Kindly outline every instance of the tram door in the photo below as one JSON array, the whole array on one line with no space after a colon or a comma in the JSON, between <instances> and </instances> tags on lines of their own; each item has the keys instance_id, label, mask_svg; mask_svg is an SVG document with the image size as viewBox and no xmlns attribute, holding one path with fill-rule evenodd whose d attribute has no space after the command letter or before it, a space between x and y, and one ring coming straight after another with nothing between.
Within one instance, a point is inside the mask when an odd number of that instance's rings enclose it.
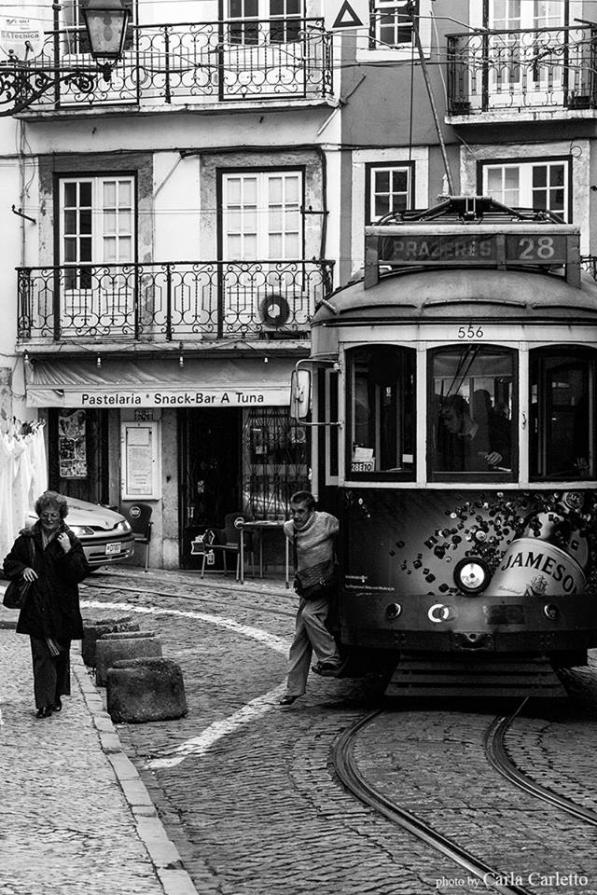
<instances>
[{"instance_id":1,"label":"tram door","mask_svg":"<svg viewBox=\"0 0 597 895\"><path fill-rule=\"evenodd\" d=\"M181 498L180 502L181 562L184 567L193 567L196 563L190 553L190 543L196 535L204 532L206 528L222 528L226 514L240 510L241 428L241 410L235 408L223 409L182 409L179 414L179 429Z\"/></svg>"}]
</instances>

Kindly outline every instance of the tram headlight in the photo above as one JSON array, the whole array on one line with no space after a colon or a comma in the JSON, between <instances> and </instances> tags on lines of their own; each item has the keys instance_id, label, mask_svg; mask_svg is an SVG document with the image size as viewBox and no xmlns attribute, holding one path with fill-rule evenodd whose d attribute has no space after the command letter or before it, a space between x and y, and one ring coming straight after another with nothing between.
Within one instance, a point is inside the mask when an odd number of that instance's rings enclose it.
<instances>
[{"instance_id":1,"label":"tram headlight","mask_svg":"<svg viewBox=\"0 0 597 895\"><path fill-rule=\"evenodd\" d=\"M489 581L490 574L489 569L485 561L477 557L466 557L458 562L454 570L454 579L458 588L465 593L472 594L478 593L485 589Z\"/></svg>"},{"instance_id":2,"label":"tram headlight","mask_svg":"<svg viewBox=\"0 0 597 895\"><path fill-rule=\"evenodd\" d=\"M388 620L392 620L396 619L401 615L402 611L402 606L398 603L392 603L387 605L386 610L386 616Z\"/></svg>"},{"instance_id":3,"label":"tram headlight","mask_svg":"<svg viewBox=\"0 0 597 895\"><path fill-rule=\"evenodd\" d=\"M547 604L543 606L543 611L545 615L549 620L554 621L558 620L560 613L559 609L556 605L552 604Z\"/></svg>"}]
</instances>

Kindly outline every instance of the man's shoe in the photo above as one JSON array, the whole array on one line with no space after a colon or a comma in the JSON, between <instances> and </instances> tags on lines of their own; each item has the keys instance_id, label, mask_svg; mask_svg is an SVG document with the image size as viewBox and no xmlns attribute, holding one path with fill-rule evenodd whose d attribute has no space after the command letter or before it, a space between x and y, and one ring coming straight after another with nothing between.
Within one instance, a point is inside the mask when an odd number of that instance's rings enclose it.
<instances>
[{"instance_id":1,"label":"man's shoe","mask_svg":"<svg viewBox=\"0 0 597 895\"><path fill-rule=\"evenodd\" d=\"M36 712L36 717L40 719L50 717L52 714L52 705L47 705L38 709L37 714Z\"/></svg>"},{"instance_id":2,"label":"man's shoe","mask_svg":"<svg viewBox=\"0 0 597 895\"><path fill-rule=\"evenodd\" d=\"M60 698L58 698L56 702L52 707L53 712L60 712L62 709L62 703Z\"/></svg>"},{"instance_id":3,"label":"man's shoe","mask_svg":"<svg viewBox=\"0 0 597 895\"><path fill-rule=\"evenodd\" d=\"M338 660L334 661L321 661L312 667L312 671L321 676L328 677L338 677L342 671L345 664L341 661Z\"/></svg>"},{"instance_id":4,"label":"man's shoe","mask_svg":"<svg viewBox=\"0 0 597 895\"><path fill-rule=\"evenodd\" d=\"M285 694L279 701L279 705L284 706L293 704L299 697L298 695Z\"/></svg>"}]
</instances>

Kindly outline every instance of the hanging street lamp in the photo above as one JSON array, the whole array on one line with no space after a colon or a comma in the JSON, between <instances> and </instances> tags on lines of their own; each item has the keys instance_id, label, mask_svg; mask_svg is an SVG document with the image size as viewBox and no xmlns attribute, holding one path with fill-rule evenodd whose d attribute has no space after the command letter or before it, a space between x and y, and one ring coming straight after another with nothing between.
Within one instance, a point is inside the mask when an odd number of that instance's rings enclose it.
<instances>
[{"instance_id":1,"label":"hanging street lamp","mask_svg":"<svg viewBox=\"0 0 597 895\"><path fill-rule=\"evenodd\" d=\"M130 19L130 0L81 0L81 10L85 27L81 44L97 64L97 68L93 69L83 63L61 65L60 2L54 2L52 6L54 17L54 42L53 63L46 66L43 62L44 41L42 32L26 18L6 19L0 26L0 117L12 116L28 108L46 94L53 91L58 98L60 84L74 89L85 97L94 91L98 78L98 70L103 79L109 83L113 66L122 56L127 29Z\"/></svg>"}]
</instances>

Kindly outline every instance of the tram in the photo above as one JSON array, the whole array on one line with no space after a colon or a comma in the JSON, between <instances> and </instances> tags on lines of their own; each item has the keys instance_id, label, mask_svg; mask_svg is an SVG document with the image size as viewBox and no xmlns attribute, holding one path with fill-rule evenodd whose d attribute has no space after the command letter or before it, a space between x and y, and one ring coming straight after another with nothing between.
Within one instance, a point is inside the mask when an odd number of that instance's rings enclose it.
<instances>
[{"instance_id":1,"label":"tram","mask_svg":"<svg viewBox=\"0 0 597 895\"><path fill-rule=\"evenodd\" d=\"M311 357L299 363L293 378L292 403L295 418L311 421L313 436L313 485L321 506L340 517L338 636L348 654L365 651L405 659L474 658L476 666L500 656L548 657L556 666L585 664L588 648L597 646L597 283L580 268L579 229L545 213L510 209L485 197L453 197L421 213L410 212L367 228L364 278L332 292L319 306L313 318Z\"/></svg>"}]
</instances>

